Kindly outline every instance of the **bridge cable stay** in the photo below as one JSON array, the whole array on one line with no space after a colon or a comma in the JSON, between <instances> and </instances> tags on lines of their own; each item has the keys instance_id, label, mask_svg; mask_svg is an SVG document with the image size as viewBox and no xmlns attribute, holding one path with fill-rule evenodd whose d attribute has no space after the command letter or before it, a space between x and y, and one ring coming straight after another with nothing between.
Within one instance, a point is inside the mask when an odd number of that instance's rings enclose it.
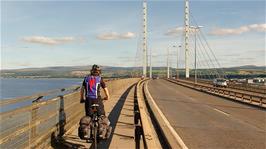
<instances>
[{"instance_id":1,"label":"bridge cable stay","mask_svg":"<svg viewBox=\"0 0 266 149\"><path fill-rule=\"evenodd\" d=\"M215 69L212 71L211 67L209 63L208 59L204 58L206 59L202 61L205 61L208 66L206 70L207 76L210 78L208 79L213 79L213 77L216 77L218 73L217 71L214 71ZM198 47L199 51L199 55L202 55L200 56L205 57L205 54L203 53L202 46L200 43ZM208 75L208 71L209 73L211 75Z\"/></svg>"},{"instance_id":2,"label":"bridge cable stay","mask_svg":"<svg viewBox=\"0 0 266 149\"><path fill-rule=\"evenodd\" d=\"M208 58L206 58L206 56L207 55L203 54L201 47L200 48L199 44L197 44L197 65L203 68L211 68L211 66L210 66ZM195 59L195 54L193 48L194 47L195 49L195 45L193 44L195 41L195 39L194 38L190 38L190 42L189 42L191 49L189 52L190 57L194 57ZM206 69L205 71L206 73L205 75L210 79L212 79L211 75L212 77L214 74L210 69ZM195 68L194 62L192 62L192 67ZM202 63L205 62L206 64L206 66ZM191 36L194 33L190 33Z\"/></svg>"},{"instance_id":3,"label":"bridge cable stay","mask_svg":"<svg viewBox=\"0 0 266 149\"><path fill-rule=\"evenodd\" d=\"M216 73L215 77L221 77L222 74L220 73L218 68L220 67L218 66L216 66L214 62L215 61L217 60L213 59L212 58L208 51L210 50L206 49L206 45L205 47L204 44L201 38L201 36L199 36L200 45L201 45L204 50L204 51L209 59L210 62L212 66L209 68L214 70L213 71Z\"/></svg>"},{"instance_id":4,"label":"bridge cable stay","mask_svg":"<svg viewBox=\"0 0 266 149\"><path fill-rule=\"evenodd\" d=\"M199 54L200 52L203 56L204 57L204 61L205 61L207 65L207 69L210 73L211 77L212 75L211 79L213 76L216 77L216 74L219 78L219 72L216 70L215 65L212 60L209 53L208 52L205 47L201 39L200 40L200 36L199 35L197 39L201 42L197 42L199 43L197 44L199 48L198 52L199 51L200 51Z\"/></svg>"},{"instance_id":5,"label":"bridge cable stay","mask_svg":"<svg viewBox=\"0 0 266 149\"><path fill-rule=\"evenodd\" d=\"M221 73L220 73L218 68L220 67L218 66L216 66L213 61L213 60L210 55L208 51L210 50L206 49L206 45L205 47L204 44L202 40L201 36L199 36L200 38L199 39L200 43L202 46L207 55L210 59L210 61L212 65L213 68L211 69L214 69L216 72L218 77L221 77ZM214 61L216 61L215 58Z\"/></svg>"},{"instance_id":6,"label":"bridge cable stay","mask_svg":"<svg viewBox=\"0 0 266 149\"><path fill-rule=\"evenodd\" d=\"M202 63L205 61L206 62L206 60L203 60L205 59L203 58L202 57L202 52L198 47L197 49L198 52L197 57L197 62L198 70L200 68L204 68L205 67L206 68L204 64ZM203 75L208 77L208 79L212 79L211 76L213 75L212 71L211 71L208 69L207 68L204 72L206 73ZM196 54L193 54L193 52L189 52L190 57L192 57ZM192 67L195 68L194 63L192 63ZM197 71L200 72L202 71ZM203 59L202 61L201 59L202 59Z\"/></svg>"},{"instance_id":7,"label":"bridge cable stay","mask_svg":"<svg viewBox=\"0 0 266 149\"><path fill-rule=\"evenodd\" d=\"M197 40L201 42L198 42L197 47L198 49L196 50L200 52L197 53L201 53L205 58L206 64L208 65L208 69L213 71L216 75L214 75L214 77L218 77L225 76L223 71L221 69L220 64L214 54L208 43L201 30L199 30L199 34ZM194 18L192 14L192 20L191 20L197 27L197 23ZM213 76L213 72L209 75ZM191 39L195 41L195 39L191 38ZM197 63L199 63L199 60L197 60ZM219 73L219 69L221 70ZM207 46L208 48L208 49L206 48ZM205 42L202 41L204 40ZM192 47L194 46L190 46ZM201 49L200 47L201 45ZM192 49L194 48L190 48ZM192 51L194 50L190 50ZM204 52L201 52L202 51ZM203 54L204 53L206 54Z\"/></svg>"},{"instance_id":8,"label":"bridge cable stay","mask_svg":"<svg viewBox=\"0 0 266 149\"><path fill-rule=\"evenodd\" d=\"M200 43L202 46L204 50L205 54L204 53L205 60L208 66L209 70L214 69L214 71L217 71L215 72L219 77L219 72L215 69L216 67L212 60L212 57L211 59L210 55L206 49L201 39L200 40L200 36L197 36L200 42ZM194 25L195 23L197 27L197 24L193 16L191 17L193 17L193 18L192 20ZM207 55L208 58L206 58ZM212 73L211 75L213 75ZM199 46L199 43L198 44ZM210 66L211 65L213 66Z\"/></svg>"},{"instance_id":9,"label":"bridge cable stay","mask_svg":"<svg viewBox=\"0 0 266 149\"><path fill-rule=\"evenodd\" d=\"M206 75L209 78L207 79L211 79L214 76L219 75L218 71L215 69L214 69L213 68L215 68L215 65L212 62L212 67L211 64L211 59L208 53L207 54L203 54L202 50L199 49L203 49L199 47L197 51L201 50L200 51L200 54L197 54L197 63L199 67L204 68L203 62L205 62L207 66L205 67L209 68L208 70L207 68L205 72L207 71ZM188 43L191 50L188 51L189 58L190 57L194 57L195 59L195 56L192 56L194 51L195 50L193 50L195 46L194 44L192 45L195 41L194 38L189 38L189 42ZM183 50L179 51L177 63L180 65L177 67L182 68L180 67L183 63L182 62L183 60L181 56L185 55L184 54L184 48L181 49ZM183 30L181 38L181 42L183 48L185 44L184 41L183 43L185 32L185 30ZM195 68L194 62L191 61L192 64L189 65ZM189 36L192 36L192 34L193 33L189 32ZM201 72L200 70L200 75L204 76L203 75L203 72ZM216 72L212 72L212 70L216 70ZM201 64L201 60L199 61L202 57L202 62ZM199 45L200 44L197 44L197 48ZM205 57L205 61L204 59L203 57ZM207 52L205 51L204 51L205 53ZM202 55L204 56L201 56Z\"/></svg>"},{"instance_id":10,"label":"bridge cable stay","mask_svg":"<svg viewBox=\"0 0 266 149\"><path fill-rule=\"evenodd\" d=\"M204 59L201 48L200 47L199 45L197 48L198 53L197 51L197 62L198 68L203 68L204 70L204 66L206 69L206 65L204 65L204 63L205 61L208 66L208 64L206 60L204 60ZM208 79L213 79L210 77L214 74L208 69L204 71L205 73L205 75L202 71L198 71L198 73L199 73L205 77L207 76ZM196 55L191 53L191 57L195 56L193 55ZM195 67L194 64L193 62L193 67ZM192 39L192 43L193 41L195 39ZM210 73L211 75L208 74Z\"/></svg>"},{"instance_id":11,"label":"bridge cable stay","mask_svg":"<svg viewBox=\"0 0 266 149\"><path fill-rule=\"evenodd\" d=\"M227 77L224 71L223 67L221 67L221 65L217 58L216 57L208 42L203 32L200 31L201 34L200 34L204 40L206 44L214 58L216 63L217 63L218 67L219 69L220 67L220 70L224 78L228 78Z\"/></svg>"},{"instance_id":12,"label":"bridge cable stay","mask_svg":"<svg viewBox=\"0 0 266 149\"><path fill-rule=\"evenodd\" d=\"M133 71L135 75L135 77L139 77L142 76L141 72L143 60L142 58L143 56L142 48L143 42L143 21L142 23L143 17L143 12L141 8L139 12L139 18L142 18L138 20L139 25L138 30L139 30L137 36L137 48L135 56L134 65ZM142 8L142 2L140 7Z\"/></svg>"},{"instance_id":13,"label":"bridge cable stay","mask_svg":"<svg viewBox=\"0 0 266 149\"><path fill-rule=\"evenodd\" d=\"M213 72L212 69L211 65L210 62L211 64L210 60L211 61L209 57L207 59L207 55L203 53L207 50L203 50L204 48L201 42L198 44L198 48L197 48L199 52L198 52L199 54L198 55L202 57L202 61L205 62L207 67L206 72L209 72L210 75L207 74L210 79L214 79L212 78L215 77L219 75L219 73L215 70L217 69L213 69Z\"/></svg>"},{"instance_id":14,"label":"bridge cable stay","mask_svg":"<svg viewBox=\"0 0 266 149\"><path fill-rule=\"evenodd\" d=\"M136 35L138 36L137 39L138 37L137 44L137 48L135 56L134 65L133 72L135 73L135 77L140 77L141 72L140 67L141 69L141 58L140 60L141 56L141 43L140 39L141 41L141 37L140 35Z\"/></svg>"},{"instance_id":15,"label":"bridge cable stay","mask_svg":"<svg viewBox=\"0 0 266 149\"><path fill-rule=\"evenodd\" d=\"M222 77L227 78L224 71L215 55L206 38L203 32L204 31L199 30L199 37L201 38L199 38L202 43L201 39L203 39L205 44L206 44L206 46L211 54L211 55L214 59L214 62L216 62L218 68L217 71L219 72L220 69L219 77ZM196 25L196 26L198 25L196 20L193 15L191 15L193 23L197 24Z\"/></svg>"},{"instance_id":16,"label":"bridge cable stay","mask_svg":"<svg viewBox=\"0 0 266 149\"><path fill-rule=\"evenodd\" d=\"M196 45L192 44L196 41L195 40L194 38L190 38L190 42L189 42L191 49L189 52L189 56L192 57L196 58L195 57L195 56L194 52L193 47L196 48L194 46ZM197 60L197 64L198 68L201 67L205 66L201 63L199 56L200 57L199 53L198 51ZM192 68L195 68L195 63L193 62L195 61L191 62ZM193 36L192 35L191 31L189 36Z\"/></svg>"},{"instance_id":17,"label":"bridge cable stay","mask_svg":"<svg viewBox=\"0 0 266 149\"><path fill-rule=\"evenodd\" d=\"M202 34L200 34L204 40L207 46L210 50L209 50L213 56L215 60L215 62L216 62L219 69L216 69L219 71L220 70L219 74L221 74L221 77L226 78L227 78L227 77L224 71L223 67L221 67L221 66L213 51L210 47L206 39L206 38L202 32L200 33Z\"/></svg>"},{"instance_id":18,"label":"bridge cable stay","mask_svg":"<svg viewBox=\"0 0 266 149\"><path fill-rule=\"evenodd\" d=\"M207 70L212 73L210 74L212 79L215 77L215 78L220 77L220 75L213 62L211 58L208 53L208 52L205 48L201 40L200 41L200 37L199 39L200 43L199 44L200 49L204 49L202 50L200 50L200 51L204 57L209 57L205 59L207 60L205 60L208 65Z\"/></svg>"},{"instance_id":19,"label":"bridge cable stay","mask_svg":"<svg viewBox=\"0 0 266 149\"><path fill-rule=\"evenodd\" d=\"M198 51L197 54L197 65L199 65L198 69L199 68L203 68L202 69L206 68L206 65L209 65L208 61L206 59L204 54L203 54L201 45L198 44L197 51ZM211 76L213 76L213 72L211 70L207 69L203 72L206 72L204 75L205 76L209 77L208 78L208 79L212 79ZM204 73L201 71L197 71L199 72L203 74ZM210 66L207 66L208 69ZM206 63L204 66L204 62ZM194 38L193 40L195 40Z\"/></svg>"}]
</instances>

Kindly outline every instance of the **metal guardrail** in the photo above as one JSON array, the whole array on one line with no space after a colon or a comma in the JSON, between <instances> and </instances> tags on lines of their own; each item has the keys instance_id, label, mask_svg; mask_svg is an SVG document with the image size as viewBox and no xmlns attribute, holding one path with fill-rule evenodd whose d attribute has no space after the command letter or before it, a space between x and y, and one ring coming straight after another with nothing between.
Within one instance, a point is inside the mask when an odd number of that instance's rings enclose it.
<instances>
[{"instance_id":1,"label":"metal guardrail","mask_svg":"<svg viewBox=\"0 0 266 149\"><path fill-rule=\"evenodd\" d=\"M30 105L20 108L6 112L0 113L1 118L0 123L1 123L0 142L0 148L39 148L46 145L51 143L50 140L51 136L57 137L61 135L72 126L79 121L80 116L84 113L83 109L83 105L79 104L79 100L77 100L80 95L81 94L77 91L63 96L60 96L49 100L43 101L38 101L34 102Z\"/></svg>"},{"instance_id":2,"label":"metal guardrail","mask_svg":"<svg viewBox=\"0 0 266 149\"><path fill-rule=\"evenodd\" d=\"M266 94L266 89L261 87L255 87L247 84L243 85L231 83L229 81L228 86L228 88L240 90L252 92L256 93L265 94ZM213 82L209 80L204 80L198 79L197 82L202 83L213 85ZM193 79L189 79L189 80L194 81Z\"/></svg>"},{"instance_id":3,"label":"metal guardrail","mask_svg":"<svg viewBox=\"0 0 266 149\"><path fill-rule=\"evenodd\" d=\"M168 81L184 86L194 89L209 93L232 99L235 100L236 100L250 104L266 108L266 96L264 95L256 95L248 93L246 93L238 91L233 91L229 89L222 88L216 87L212 87L207 85L201 84L196 84L192 82L183 80L173 80L167 79Z\"/></svg>"},{"instance_id":4,"label":"metal guardrail","mask_svg":"<svg viewBox=\"0 0 266 149\"><path fill-rule=\"evenodd\" d=\"M39 93L29 96L20 97L11 99L1 99L0 101L0 105L1 107L10 105L11 104L15 104L21 102L32 101L36 101L46 96L54 94L55 95L59 95L63 93L68 93L73 91L77 91L80 87L81 86L72 86L68 88L57 89L48 91L43 93Z\"/></svg>"},{"instance_id":5,"label":"metal guardrail","mask_svg":"<svg viewBox=\"0 0 266 149\"><path fill-rule=\"evenodd\" d=\"M264 89L260 87L255 87L248 85L247 84L243 86L244 85L239 85L230 83L228 86L231 88L236 89L247 91L258 93L266 94L266 89Z\"/></svg>"}]
</instances>

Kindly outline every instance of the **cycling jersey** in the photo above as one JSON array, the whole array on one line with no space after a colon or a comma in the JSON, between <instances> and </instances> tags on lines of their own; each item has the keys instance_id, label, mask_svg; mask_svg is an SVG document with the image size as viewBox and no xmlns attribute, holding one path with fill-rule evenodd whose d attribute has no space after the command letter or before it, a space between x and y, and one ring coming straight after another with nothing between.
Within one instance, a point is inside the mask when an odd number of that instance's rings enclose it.
<instances>
[{"instance_id":1,"label":"cycling jersey","mask_svg":"<svg viewBox=\"0 0 266 149\"><path fill-rule=\"evenodd\" d=\"M85 86L85 90L86 98L89 99L96 99L101 98L100 91L100 87L105 88L106 88L106 85L101 77L99 76L98 76L89 75L85 77L83 83L84 88Z\"/></svg>"}]
</instances>

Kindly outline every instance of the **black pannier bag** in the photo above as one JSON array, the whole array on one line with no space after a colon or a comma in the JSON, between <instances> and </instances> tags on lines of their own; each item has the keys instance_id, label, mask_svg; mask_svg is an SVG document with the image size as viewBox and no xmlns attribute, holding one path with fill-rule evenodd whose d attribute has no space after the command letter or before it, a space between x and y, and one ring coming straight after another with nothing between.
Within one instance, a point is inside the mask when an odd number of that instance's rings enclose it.
<instances>
[{"instance_id":1,"label":"black pannier bag","mask_svg":"<svg viewBox=\"0 0 266 149\"><path fill-rule=\"evenodd\" d=\"M110 122L108 118L105 116L103 115L99 117L99 137L102 139L108 139L110 136L112 131L112 127L110 126Z\"/></svg>"},{"instance_id":2,"label":"black pannier bag","mask_svg":"<svg viewBox=\"0 0 266 149\"><path fill-rule=\"evenodd\" d=\"M92 120L91 117L87 116L85 116L81 118L79 123L78 134L79 138L83 140L87 140L90 139L91 131ZM112 127L110 126L110 122L108 118L106 116L102 115L103 116L100 116L98 121L99 125L99 137L102 139L108 139L110 136L112 131Z\"/></svg>"},{"instance_id":3,"label":"black pannier bag","mask_svg":"<svg viewBox=\"0 0 266 149\"><path fill-rule=\"evenodd\" d=\"M90 132L91 125L90 127L91 123L91 117L87 116L85 116L81 118L79 124L78 133L78 137L79 135L80 139L88 139L90 138L90 134L91 130Z\"/></svg>"}]
</instances>

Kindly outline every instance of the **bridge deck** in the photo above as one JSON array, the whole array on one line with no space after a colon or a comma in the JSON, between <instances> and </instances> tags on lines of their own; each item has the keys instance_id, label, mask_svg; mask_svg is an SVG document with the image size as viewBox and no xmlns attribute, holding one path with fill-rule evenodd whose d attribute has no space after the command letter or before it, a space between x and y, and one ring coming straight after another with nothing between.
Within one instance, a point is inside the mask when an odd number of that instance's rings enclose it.
<instances>
[{"instance_id":1,"label":"bridge deck","mask_svg":"<svg viewBox=\"0 0 266 149\"><path fill-rule=\"evenodd\" d=\"M169 80L152 80L147 83L143 80L135 84L139 79L127 79L123 80L116 80L108 83L109 88L111 95L111 99L104 102L106 112L113 128L112 136L107 140L101 142L97 145L101 148L164 148L170 147L175 148L186 146L190 148L266 148L266 114L265 107L258 107L241 103L230 98L224 98L212 95L196 90L176 84L176 82ZM5 148L48 148L47 146L55 148L90 148L91 144L79 139L77 130L79 119L85 114L84 109L84 105L79 104L79 93L75 88L74 92L66 95L57 97L47 101L41 101L25 107L12 111L1 113L1 119L4 123L1 134L1 141L0 145ZM64 130L67 130L63 138ZM155 102L152 100L151 96L154 98ZM142 85L145 85L144 91ZM145 105L146 102L149 106Z\"/></svg>"},{"instance_id":2,"label":"bridge deck","mask_svg":"<svg viewBox=\"0 0 266 149\"><path fill-rule=\"evenodd\" d=\"M250 106L222 98L203 93L198 91L174 84L165 80L159 80L161 79L149 81L148 88L152 96L157 104L176 131L180 136L188 148L261 148L261 149L266 147L266 114L265 110L251 106Z\"/></svg>"}]
</instances>

